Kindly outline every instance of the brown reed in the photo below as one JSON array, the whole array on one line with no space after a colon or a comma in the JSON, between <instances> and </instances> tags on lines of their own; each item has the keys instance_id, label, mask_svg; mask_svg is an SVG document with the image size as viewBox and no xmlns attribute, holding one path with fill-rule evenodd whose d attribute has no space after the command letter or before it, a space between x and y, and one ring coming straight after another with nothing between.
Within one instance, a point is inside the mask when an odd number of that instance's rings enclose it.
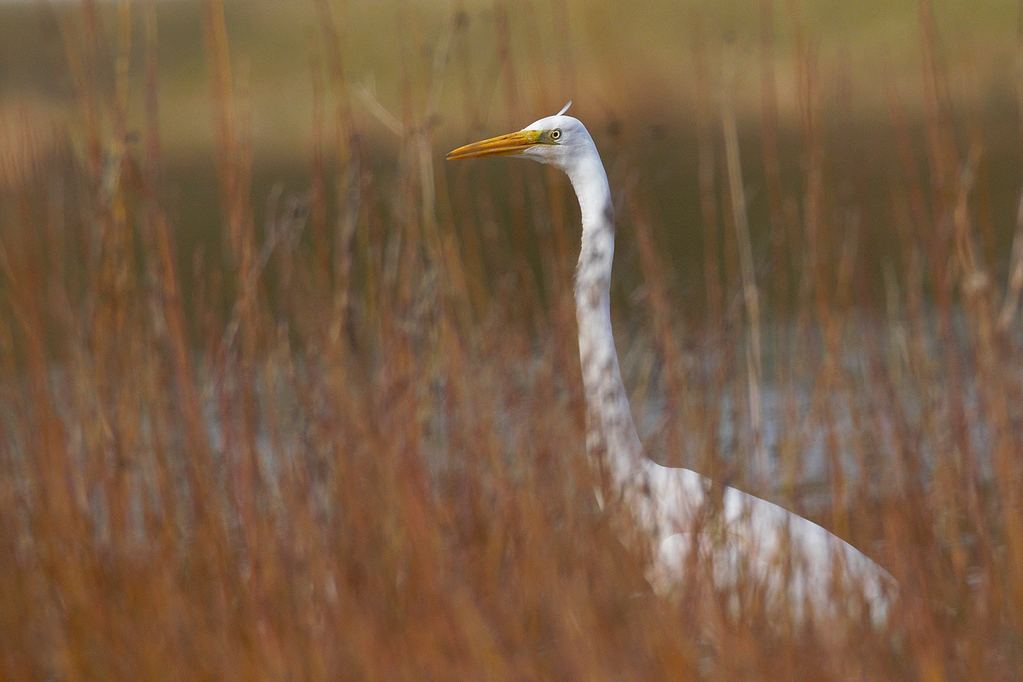
<instances>
[{"instance_id":1,"label":"brown reed","mask_svg":"<svg viewBox=\"0 0 1023 682\"><path fill-rule=\"evenodd\" d=\"M621 191L614 315L635 414L654 458L699 469L721 484L742 480L744 461L775 454L778 474L761 491L822 522L886 566L901 584L890 623L878 631L852 617L819 629L771 611L753 579L726 595L710 589L699 561L675 597L655 598L642 578L645 556L615 534L628 519L609 518L592 499L572 302L573 211L563 179L524 167L499 176L437 164L445 70L459 68L467 139L489 128L487 94L470 71L469 22L487 22L507 126L526 124L522 93L548 105L581 88L567 44L555 44L558 78L515 60L517 22L508 4L475 15L458 5L426 69L415 61L421 38L405 23L398 171L388 184L353 110L346 64L345 12L316 2L321 36L310 65L315 103L308 194L273 191L257 224L245 59L231 50L223 2L206 0L202 21L211 91L225 256L183 273L176 241L181 229L166 208L160 123L157 2L118 4L112 48L96 3L87 1L61 24L78 121L49 148L27 126L3 128L38 168L0 189L0 677L13 680L754 679L1014 679L1023 664L1023 533L1019 341L1014 312L1021 279L1015 252L1005 288L977 245L978 145L964 159L931 5L920 3L925 120L919 140L894 83L887 84L891 148L884 206L891 218L894 254L886 255L886 315L859 308L870 215L861 191L839 191L840 174L858 162L830 146L826 73L793 4L801 186L782 181L786 139L778 129L771 3L762 2L760 139L765 153L758 165L730 103L704 29L696 28L698 180L706 325L690 328L658 226L657 181L642 156L642 134L627 125L604 156ZM767 186L767 242L753 237L750 177ZM776 453L749 419L766 419L772 391ZM137 144L131 125L134 100L143 102L144 144ZM827 464L822 480L809 478L814 451ZM569 30L570 11L559 1L552 21ZM136 87L131 62L141 54L142 87ZM602 146L598 117L580 106ZM756 266L766 244L773 273Z\"/></svg>"}]
</instances>

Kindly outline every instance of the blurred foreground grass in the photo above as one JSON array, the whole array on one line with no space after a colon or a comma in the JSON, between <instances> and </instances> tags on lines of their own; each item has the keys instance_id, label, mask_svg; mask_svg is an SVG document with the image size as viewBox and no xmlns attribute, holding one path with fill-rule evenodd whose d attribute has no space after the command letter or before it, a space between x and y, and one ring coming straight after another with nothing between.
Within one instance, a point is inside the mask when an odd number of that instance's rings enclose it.
<instances>
[{"instance_id":1,"label":"blurred foreground grass","mask_svg":"<svg viewBox=\"0 0 1023 682\"><path fill-rule=\"evenodd\" d=\"M907 13L862 10L843 33L812 11L743 14L739 2L685 15L568 5L407 6L407 22L365 4L295 11L210 3L147 3L1 10L50 31L46 46L7 53L54 72L52 85L6 70L0 152L0 665L6 679L1014 679L1023 665L1023 382L1017 303L1023 286L1023 238L1016 217L1021 165L1011 35L1001 37L1000 9L957 15L924 2ZM622 545L595 503L586 459L571 280L578 230L575 204L562 177L511 163L444 168L437 160L452 144L522 126L571 98L597 138L620 206L613 307L623 364L649 452L744 489L756 439L748 386L760 381L770 399L771 485L757 492L817 519L882 563L901 583L901 600L883 632L854 621L819 631L767 610L755 583L716 595L696 576L670 601L651 596L641 578L645 556ZM895 33L891 72L868 78L834 36L870 35L882 25ZM723 101L739 109L744 187L729 186L721 138ZM763 314L745 308L738 250L752 246ZM753 245L734 226L734 194L745 195ZM745 348L751 334L764 334L763 371L753 373ZM970 35L943 46L949 15ZM657 56L684 18L680 52ZM353 76L378 63L379 87ZM771 16L779 37L759 32L759 16Z\"/></svg>"}]
</instances>

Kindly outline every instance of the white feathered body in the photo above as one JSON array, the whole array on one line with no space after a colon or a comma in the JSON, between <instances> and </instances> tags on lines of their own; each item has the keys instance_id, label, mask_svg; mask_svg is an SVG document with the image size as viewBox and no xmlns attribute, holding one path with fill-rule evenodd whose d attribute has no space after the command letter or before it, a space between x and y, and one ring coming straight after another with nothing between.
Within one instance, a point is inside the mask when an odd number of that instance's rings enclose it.
<instances>
[{"instance_id":1,"label":"white feathered body","mask_svg":"<svg viewBox=\"0 0 1023 682\"><path fill-rule=\"evenodd\" d=\"M664 467L648 460L637 467L633 484L626 486L626 501L634 522L650 538L653 560L646 576L657 593L668 596L693 569L709 571L717 591L736 595L745 580L762 591L769 609L788 607L795 621L858 618L867 615L875 626L881 626L889 617L890 601L896 592L894 579L883 569L857 549L820 526L777 505L726 486L717 505L709 503L710 480L688 469Z\"/></svg>"},{"instance_id":2,"label":"white feathered body","mask_svg":"<svg viewBox=\"0 0 1023 682\"><path fill-rule=\"evenodd\" d=\"M787 600L795 619L855 616L865 604L875 625L887 619L895 582L887 572L855 548L818 525L779 506L729 487L723 489L718 513L705 523L711 481L691 470L662 466L645 457L636 432L621 376L611 325L609 293L614 247L614 217L606 175L593 142L581 123L539 122L533 126L560 126L577 146L573 164L562 164L579 196L583 230L575 287L581 363L587 406L587 448L592 458L600 460L635 522L650 538L653 560L646 577L657 592L668 595L685 577L694 557L709 566L717 590L735 590L744 576L763 587L769 607Z\"/></svg>"},{"instance_id":3,"label":"white feathered body","mask_svg":"<svg viewBox=\"0 0 1023 682\"><path fill-rule=\"evenodd\" d=\"M709 515L710 481L694 471L661 466L646 457L638 438L622 379L611 326L609 292L614 249L614 215L606 173L590 134L578 119L560 114L537 121L520 132L457 149L449 158L479 149L490 155L503 144L510 152L559 167L568 175L579 199L583 230L575 281L575 293L582 374L587 410L587 452L603 475L604 489L596 491L602 507L607 492L625 504L637 528L651 543L652 561L646 578L660 594L670 594L694 566L708 567L717 591L735 590L747 579L762 587L767 606L788 604L795 619L855 616L865 604L875 625L885 622L898 585L883 568L841 539L817 525L774 504L728 487L723 490L717 512Z\"/></svg>"}]
</instances>

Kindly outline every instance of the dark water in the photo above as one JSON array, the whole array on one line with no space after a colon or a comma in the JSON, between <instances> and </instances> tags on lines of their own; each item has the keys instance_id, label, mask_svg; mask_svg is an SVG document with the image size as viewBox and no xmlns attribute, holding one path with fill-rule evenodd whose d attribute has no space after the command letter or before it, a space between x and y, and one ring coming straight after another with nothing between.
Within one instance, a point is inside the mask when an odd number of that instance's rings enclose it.
<instances>
[{"instance_id":1,"label":"dark water","mask_svg":"<svg viewBox=\"0 0 1023 682\"><path fill-rule=\"evenodd\" d=\"M682 118L625 123L609 119L588 122L600 149L618 205L619 230L615 266L616 301L623 306L643 283L634 228L635 211L624 199L626 186L646 214L661 261L668 269L670 292L682 314L693 325L706 317L702 218L698 182L697 142L692 121ZM852 303L873 307L884 304L884 267L903 273L904 261L894 220L896 199L908 191L890 122L881 117L871 122L847 122L841 132L825 120L823 239L826 275L833 280L839 255L852 229L857 230ZM959 156L964 160L971 144L980 152L971 204L975 241L980 257L999 283L1004 283L1023 174L1023 155L1016 114L1010 103L995 98L976 118L980 125L956 131ZM801 220L804 202L801 142L795 131L782 129L780 143L783 197L789 212L783 262L777 262L772 251L768 198L765 186L760 124L754 120L741 131L740 141L749 223L758 282L768 316L782 313L773 306L779 275L789 280L787 308L796 304L798 270L805 256L805 232ZM498 263L512 269L515 257L532 261L535 276L540 277L538 242L550 226L536 224L550 213L544 196L535 196L548 177L540 165L502 159L475 161L467 170L442 161L448 138L459 140L465 133L451 133L442 127L435 144L434 171L446 174L452 204L471 203L474 198L457 194L456 188L489 195L499 230L503 231L502 248L522 248L511 234L513 209L507 193L512 172L524 179L526 205L520 208L528 240L525 253L501 254ZM166 169L165 202L176 229L179 259L186 285L193 280L194 255L201 250L207 267L222 267L223 229L213 151L208 155L172 161ZM268 161L256 157L251 191L257 234L262 231L267 199L276 183L283 185L285 195L309 191L309 156L301 150L291 160ZM382 145L366 139L375 201L368 209L378 214L378 230L399 223L398 156L391 145ZM739 283L721 143L717 141L718 262L726 295L735 296ZM926 133L918 120L909 133L917 160L916 177L929 202ZM577 248L578 214L568 183L561 179L569 241ZM328 193L333 189L333 173L328 179ZM329 220L336 221L336 211L331 208ZM458 229L480 229L463 223ZM459 185L457 174L468 173Z\"/></svg>"}]
</instances>

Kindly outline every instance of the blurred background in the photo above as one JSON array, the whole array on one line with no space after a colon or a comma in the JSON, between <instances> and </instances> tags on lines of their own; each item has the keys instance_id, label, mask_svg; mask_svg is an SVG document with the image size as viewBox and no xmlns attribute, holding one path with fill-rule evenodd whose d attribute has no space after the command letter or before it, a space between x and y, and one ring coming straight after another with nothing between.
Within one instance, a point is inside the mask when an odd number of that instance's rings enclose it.
<instances>
[{"instance_id":1,"label":"blurred background","mask_svg":"<svg viewBox=\"0 0 1023 682\"><path fill-rule=\"evenodd\" d=\"M338 166L338 125L348 126L364 143L375 177L392 189L405 139L416 131L426 131L437 172L453 173L440 154L470 140L519 128L574 101L572 112L589 126L622 193L624 182L642 182L657 235L694 321L707 318L698 290L704 283L697 148L698 98L705 92L716 139L721 95L727 92L738 117L750 223L760 274L769 280L779 264L768 262L770 213L762 135L765 107L776 109L782 202L797 201L802 176L800 101L810 97L839 211L859 192L863 235L858 256L876 285L895 238L890 200L882 189L900 163L893 107L916 152L924 154L926 104L920 6L915 2L865 2L847 5L825 2L641 2L625 6L612 2L350 2L324 7L312 2L286 6L258 1L225 4L231 71L246 143L251 147L252 199L260 207L277 181L293 192L308 187L312 157L321 152L331 170ZM978 147L978 227L984 258L1004 276L1021 178L1017 91L1016 7L1008 0L977 5L937 1L927 12L936 40L942 115L954 122L959 148ZM92 30L115 40L117 2L98 2L86 13L75 3L4 2L0 7L0 108L10 140L26 125L32 138L84 152L86 132L76 113L77 78L104 78L112 96L114 61L81 61ZM165 202L177 229L182 267L189 268L195 248L218 249L219 199L216 189L215 110L205 52L200 2L157 2L159 131L166 169ZM144 26L135 20L125 127L141 141L145 110ZM323 12L331 12L341 52L336 66ZM477 165L472 171L501 176L501 165ZM339 125L334 99L341 97L349 109Z\"/></svg>"},{"instance_id":2,"label":"blurred background","mask_svg":"<svg viewBox=\"0 0 1023 682\"><path fill-rule=\"evenodd\" d=\"M18 680L773 679L1014 680L1023 666L1023 340L1018 306L1023 289L1023 11L1013 2L894 1L330 0L268 0L0 1L0 678ZM900 599L883 629L848 614L823 628L802 627L786 609L771 609L753 578L719 592L696 570L672 598L654 598L643 579L650 549L629 540L629 520L598 509L588 462L572 284L580 217L567 179L551 169L500 158L446 163L448 149L524 127L569 102L593 135L609 175L617 218L611 314L625 382L643 443L650 456L768 498L829 528L887 568L900 584Z\"/></svg>"}]
</instances>

